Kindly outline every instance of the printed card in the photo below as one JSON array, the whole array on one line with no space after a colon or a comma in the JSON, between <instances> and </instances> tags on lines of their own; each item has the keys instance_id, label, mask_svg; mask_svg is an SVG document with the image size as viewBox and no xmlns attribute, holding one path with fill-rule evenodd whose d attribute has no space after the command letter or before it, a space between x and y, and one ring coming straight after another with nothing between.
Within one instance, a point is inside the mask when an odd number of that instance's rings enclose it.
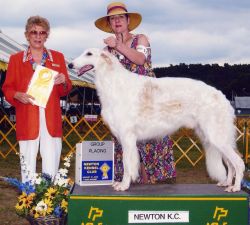
<instances>
[{"instance_id":1,"label":"printed card","mask_svg":"<svg viewBox=\"0 0 250 225\"><path fill-rule=\"evenodd\" d=\"M35 98L35 100L33 100L33 104L46 108L46 105L54 85L54 78L58 73L58 72L43 66L39 65L38 64L31 80L28 88L27 93Z\"/></svg>"}]
</instances>

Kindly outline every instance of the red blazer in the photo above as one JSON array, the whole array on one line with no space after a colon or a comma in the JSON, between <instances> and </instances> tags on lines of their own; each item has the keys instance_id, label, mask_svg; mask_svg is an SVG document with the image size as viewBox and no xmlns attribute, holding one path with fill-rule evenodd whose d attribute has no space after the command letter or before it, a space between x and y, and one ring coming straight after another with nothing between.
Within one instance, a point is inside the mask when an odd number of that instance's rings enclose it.
<instances>
[{"instance_id":1,"label":"red blazer","mask_svg":"<svg viewBox=\"0 0 250 225\"><path fill-rule=\"evenodd\" d=\"M35 105L29 104L24 104L13 98L17 91L22 92L26 92L30 81L34 72L31 63L28 61L23 61L24 51L22 51L11 56L9 62L8 68L5 81L2 88L6 99L9 103L15 107L16 111L16 134L17 140L32 140L37 138L39 133L39 107ZM48 101L45 111L46 122L48 131L52 137L62 137L62 118L60 104L60 97L65 96L71 91L72 85L68 75L64 57L62 53L51 50L47 50L51 52L52 60L46 59L45 66L49 68L57 71L64 74L66 77L66 81L67 85L65 86L62 84L54 85L53 89Z\"/></svg>"}]
</instances>

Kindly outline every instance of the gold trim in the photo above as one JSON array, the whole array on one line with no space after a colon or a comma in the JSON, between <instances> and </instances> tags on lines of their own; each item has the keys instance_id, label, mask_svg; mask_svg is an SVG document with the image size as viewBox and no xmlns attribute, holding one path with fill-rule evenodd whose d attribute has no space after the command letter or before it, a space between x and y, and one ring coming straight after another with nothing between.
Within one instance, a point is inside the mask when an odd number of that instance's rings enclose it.
<instances>
[{"instance_id":1,"label":"gold trim","mask_svg":"<svg viewBox=\"0 0 250 225\"><path fill-rule=\"evenodd\" d=\"M234 197L236 198L230 197L224 197L226 198L220 197L177 197L117 197L99 196L70 196L70 199L81 200L88 200L86 199L93 200L138 200L136 201L140 200L144 201L148 200L159 201L173 201L171 200L178 201L191 201L189 200L196 201L239 201L245 201L249 199L246 197Z\"/></svg>"},{"instance_id":2,"label":"gold trim","mask_svg":"<svg viewBox=\"0 0 250 225\"><path fill-rule=\"evenodd\" d=\"M72 84L73 86L88 87L95 89L95 85L84 81L72 80Z\"/></svg>"},{"instance_id":3,"label":"gold trim","mask_svg":"<svg viewBox=\"0 0 250 225\"><path fill-rule=\"evenodd\" d=\"M4 62L0 61L0 70L6 71L8 66L8 64Z\"/></svg>"}]
</instances>

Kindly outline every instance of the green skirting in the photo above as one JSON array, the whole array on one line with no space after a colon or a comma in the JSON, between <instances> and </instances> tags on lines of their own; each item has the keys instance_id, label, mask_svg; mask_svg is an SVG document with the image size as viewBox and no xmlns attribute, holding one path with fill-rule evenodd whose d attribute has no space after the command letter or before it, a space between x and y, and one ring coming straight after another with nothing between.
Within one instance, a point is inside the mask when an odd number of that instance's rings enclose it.
<instances>
[{"instance_id":1,"label":"green skirting","mask_svg":"<svg viewBox=\"0 0 250 225\"><path fill-rule=\"evenodd\" d=\"M89 186L81 187L76 185L70 197L69 204L69 225L116 225L139 224L158 224L199 225L248 225L248 196L246 192L228 193L224 192L222 188L218 187L214 184L161 184L157 185L132 185L128 191L122 192L115 192L111 186Z\"/></svg>"}]
</instances>

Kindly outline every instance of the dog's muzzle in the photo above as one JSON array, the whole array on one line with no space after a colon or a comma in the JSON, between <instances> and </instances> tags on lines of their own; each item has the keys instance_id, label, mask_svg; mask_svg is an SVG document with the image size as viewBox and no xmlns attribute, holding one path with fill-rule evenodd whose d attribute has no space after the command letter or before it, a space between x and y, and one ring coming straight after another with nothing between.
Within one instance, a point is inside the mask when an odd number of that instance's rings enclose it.
<instances>
[{"instance_id":1,"label":"dog's muzzle","mask_svg":"<svg viewBox=\"0 0 250 225\"><path fill-rule=\"evenodd\" d=\"M88 65L83 66L79 69L77 69L77 75L80 76L87 72L88 71L94 68L94 66L90 64L86 64ZM68 66L69 69L75 69L75 67L73 63L69 63Z\"/></svg>"}]
</instances>

